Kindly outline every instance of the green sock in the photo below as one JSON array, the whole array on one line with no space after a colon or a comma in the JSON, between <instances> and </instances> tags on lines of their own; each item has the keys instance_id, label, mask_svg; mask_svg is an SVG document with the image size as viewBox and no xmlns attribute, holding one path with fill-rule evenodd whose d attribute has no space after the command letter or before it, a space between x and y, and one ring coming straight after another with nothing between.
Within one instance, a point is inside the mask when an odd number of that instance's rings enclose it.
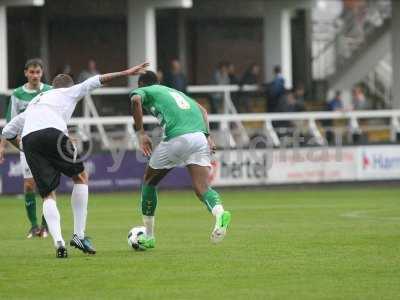
<instances>
[{"instance_id":1,"label":"green sock","mask_svg":"<svg viewBox=\"0 0 400 300\"><path fill-rule=\"evenodd\" d=\"M27 213L28 218L31 223L32 227L36 227L38 224L37 225L36 208L36 204L35 193L31 192L26 192L25 195L25 205Z\"/></svg>"},{"instance_id":2,"label":"green sock","mask_svg":"<svg viewBox=\"0 0 400 300\"><path fill-rule=\"evenodd\" d=\"M154 213L156 209L157 203L157 189L155 186L143 184L142 187L141 196L141 200L142 214L148 216L154 216Z\"/></svg>"},{"instance_id":3,"label":"green sock","mask_svg":"<svg viewBox=\"0 0 400 300\"><path fill-rule=\"evenodd\" d=\"M202 196L202 200L205 204L208 210L211 212L215 205L221 204L220 196L219 195L216 191L211 188L209 188Z\"/></svg>"}]
</instances>

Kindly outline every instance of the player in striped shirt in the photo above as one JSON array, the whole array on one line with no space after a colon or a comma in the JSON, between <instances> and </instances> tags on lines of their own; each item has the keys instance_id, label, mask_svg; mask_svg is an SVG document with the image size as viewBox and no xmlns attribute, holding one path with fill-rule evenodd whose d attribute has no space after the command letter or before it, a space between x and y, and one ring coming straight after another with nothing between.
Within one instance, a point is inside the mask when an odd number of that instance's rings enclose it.
<instances>
[{"instance_id":1,"label":"player in striped shirt","mask_svg":"<svg viewBox=\"0 0 400 300\"><path fill-rule=\"evenodd\" d=\"M6 118L8 122L15 117L24 111L28 105L30 101L40 93L50 90L52 87L42 82L41 81L43 74L43 64L41 60L37 58L30 59L26 62L24 70L25 77L27 78L27 83L15 89L11 96ZM47 237L48 235L46 222L43 216L41 226L38 224L36 212L36 200L35 193L36 185L29 167L26 161L24 153L20 151L20 160L24 181L23 181L25 201L25 206L28 218L31 224L31 227L28 232L27 238L37 237ZM0 144L0 163L3 163L6 143L3 139Z\"/></svg>"}]
</instances>

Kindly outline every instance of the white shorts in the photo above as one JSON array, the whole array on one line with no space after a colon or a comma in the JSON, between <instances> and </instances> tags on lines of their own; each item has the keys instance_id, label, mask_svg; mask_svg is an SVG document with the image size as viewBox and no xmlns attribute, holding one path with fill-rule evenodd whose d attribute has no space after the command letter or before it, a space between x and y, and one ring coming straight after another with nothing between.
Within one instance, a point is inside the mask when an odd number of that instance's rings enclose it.
<instances>
[{"instance_id":1,"label":"white shorts","mask_svg":"<svg viewBox=\"0 0 400 300\"><path fill-rule=\"evenodd\" d=\"M33 178L33 176L26 160L25 155L23 152L20 152L20 163L22 171L23 177L25 179Z\"/></svg>"},{"instance_id":2,"label":"white shorts","mask_svg":"<svg viewBox=\"0 0 400 300\"><path fill-rule=\"evenodd\" d=\"M149 166L154 169L170 169L179 166L185 166L193 164L195 165L211 167L210 157L211 155L207 139L203 132L197 132L195 133L190 133L179 136L167 141L162 141L154 150L149 163Z\"/></svg>"}]
</instances>

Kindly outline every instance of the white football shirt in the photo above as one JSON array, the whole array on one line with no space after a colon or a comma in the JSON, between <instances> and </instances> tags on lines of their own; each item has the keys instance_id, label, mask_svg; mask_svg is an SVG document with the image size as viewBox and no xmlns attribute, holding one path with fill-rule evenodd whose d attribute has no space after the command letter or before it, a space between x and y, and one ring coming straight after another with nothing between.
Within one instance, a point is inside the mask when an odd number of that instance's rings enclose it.
<instances>
[{"instance_id":1,"label":"white football shirt","mask_svg":"<svg viewBox=\"0 0 400 300\"><path fill-rule=\"evenodd\" d=\"M68 88L59 88L50 90L42 93L32 99L25 112L12 119L3 130L3 135L8 139L20 134L23 137L31 133L43 129L54 128L59 130L68 135L67 124L70 119L78 101L93 90L97 88L101 87L100 76L96 75L88 79L81 83Z\"/></svg>"}]
</instances>

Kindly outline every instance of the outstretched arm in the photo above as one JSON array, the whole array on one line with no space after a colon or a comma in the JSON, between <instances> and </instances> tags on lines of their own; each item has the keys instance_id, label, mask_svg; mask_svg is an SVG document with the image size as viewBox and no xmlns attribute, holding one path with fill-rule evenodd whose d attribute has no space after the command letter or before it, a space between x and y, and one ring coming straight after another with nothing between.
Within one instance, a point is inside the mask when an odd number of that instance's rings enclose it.
<instances>
[{"instance_id":1,"label":"outstretched arm","mask_svg":"<svg viewBox=\"0 0 400 300\"><path fill-rule=\"evenodd\" d=\"M146 62L141 64L125 70L123 71L111 73L102 74L99 79L101 83L102 84L106 83L118 78L130 76L139 75L145 73L146 69L149 65L150 64Z\"/></svg>"},{"instance_id":2,"label":"outstretched arm","mask_svg":"<svg viewBox=\"0 0 400 300\"><path fill-rule=\"evenodd\" d=\"M141 100L141 96L139 95L133 95L131 99L132 101L132 113L134 120L134 128L137 133L137 136L139 141L139 145L141 150L146 156L150 156L152 152L152 143L150 138L145 132L143 126L143 113Z\"/></svg>"},{"instance_id":3,"label":"outstretched arm","mask_svg":"<svg viewBox=\"0 0 400 300\"><path fill-rule=\"evenodd\" d=\"M74 101L78 101L86 95L95 89L99 88L103 84L111 81L118 78L137 75L144 73L149 64L150 63L143 63L141 64L123 71L98 75L91 77L83 82L75 85L69 88L65 91Z\"/></svg>"}]
</instances>

